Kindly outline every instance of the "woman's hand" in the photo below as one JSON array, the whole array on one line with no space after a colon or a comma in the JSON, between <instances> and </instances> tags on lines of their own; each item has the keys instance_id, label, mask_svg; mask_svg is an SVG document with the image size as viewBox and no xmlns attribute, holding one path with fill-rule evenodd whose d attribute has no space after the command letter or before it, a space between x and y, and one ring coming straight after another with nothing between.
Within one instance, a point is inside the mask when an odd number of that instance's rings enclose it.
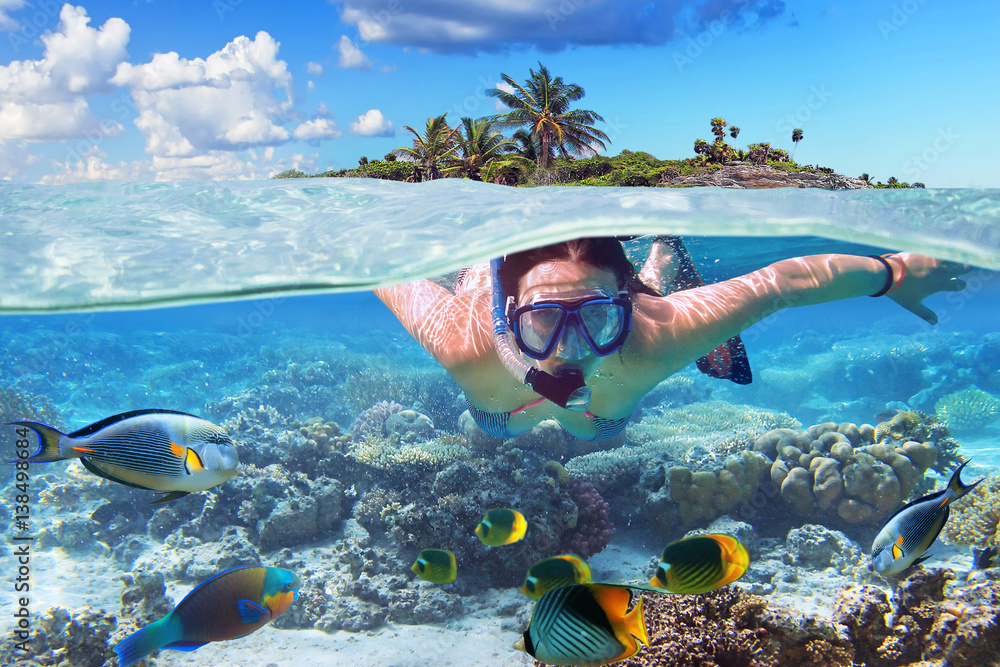
<instances>
[{"instance_id":1,"label":"woman's hand","mask_svg":"<svg viewBox=\"0 0 1000 667\"><path fill-rule=\"evenodd\" d=\"M901 277L902 282L897 289L886 296L931 324L937 324L938 316L922 303L924 299L936 293L944 291L956 292L965 288L966 283L958 277L972 269L969 265L941 260L926 256L905 252L885 257L893 267L895 284L899 284ZM905 275L901 274L905 267Z\"/></svg>"}]
</instances>

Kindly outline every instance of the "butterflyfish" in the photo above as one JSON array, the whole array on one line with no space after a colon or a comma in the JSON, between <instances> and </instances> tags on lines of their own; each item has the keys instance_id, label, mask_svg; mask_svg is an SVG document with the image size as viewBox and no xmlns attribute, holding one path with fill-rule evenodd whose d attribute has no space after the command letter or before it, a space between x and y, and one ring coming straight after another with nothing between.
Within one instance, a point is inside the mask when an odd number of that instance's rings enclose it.
<instances>
[{"instance_id":1,"label":"butterflyfish","mask_svg":"<svg viewBox=\"0 0 1000 667\"><path fill-rule=\"evenodd\" d=\"M445 584L455 581L457 572L456 558L451 551L437 549L424 549L418 555L410 569L421 578L432 583Z\"/></svg>"},{"instance_id":2,"label":"butterflyfish","mask_svg":"<svg viewBox=\"0 0 1000 667\"><path fill-rule=\"evenodd\" d=\"M512 509L492 509L487 511L485 517L476 527L475 533L483 543L489 546L499 546L514 543L522 539L526 533L527 525L525 518L520 512Z\"/></svg>"},{"instance_id":3,"label":"butterflyfish","mask_svg":"<svg viewBox=\"0 0 1000 667\"><path fill-rule=\"evenodd\" d=\"M749 555L744 545L731 536L722 534L709 534L685 538L671 543L663 550L655 575L649 582L653 587L677 594L694 594L707 592L724 586L742 577L749 567Z\"/></svg>"},{"instance_id":4,"label":"butterflyfish","mask_svg":"<svg viewBox=\"0 0 1000 667\"><path fill-rule=\"evenodd\" d=\"M968 460L955 470L947 486L942 490L928 494L907 504L891 515L874 540L870 560L870 567L881 575L894 575L930 557L921 557L937 538L950 514L950 504L966 494L983 480L968 485L961 483L960 472L968 464Z\"/></svg>"},{"instance_id":5,"label":"butterflyfish","mask_svg":"<svg viewBox=\"0 0 1000 667\"><path fill-rule=\"evenodd\" d=\"M584 667L602 665L627 658L638 652L642 645L649 645L649 640L644 621L641 598L630 611L633 594L629 587L620 585L587 583L561 586L548 591L534 604L528 627L515 646L542 662L553 665L574 665Z\"/></svg>"},{"instance_id":6,"label":"butterflyfish","mask_svg":"<svg viewBox=\"0 0 1000 667\"><path fill-rule=\"evenodd\" d=\"M591 571L586 562L574 555L558 555L537 562L529 568L524 583L520 589L521 593L536 599L540 598L543 594L556 587L580 583L590 583L592 579Z\"/></svg>"},{"instance_id":7,"label":"butterflyfish","mask_svg":"<svg viewBox=\"0 0 1000 667\"><path fill-rule=\"evenodd\" d=\"M169 614L128 636L112 648L118 655L120 666L125 667L158 650L167 649L193 651L209 642L224 641L244 637L259 629L288 609L297 598L302 582L295 573L281 568L244 565L226 570L201 583L186 595Z\"/></svg>"},{"instance_id":8,"label":"butterflyfish","mask_svg":"<svg viewBox=\"0 0 1000 667\"><path fill-rule=\"evenodd\" d=\"M41 463L77 458L92 473L118 483L141 489L165 492L153 503L162 503L214 487L237 474L239 465L238 451L223 428L196 416L171 410L147 409L128 412L110 417L67 435L48 425L29 421L10 422L13 426L30 429L39 435L40 443L38 452L24 460L30 463Z\"/></svg>"}]
</instances>

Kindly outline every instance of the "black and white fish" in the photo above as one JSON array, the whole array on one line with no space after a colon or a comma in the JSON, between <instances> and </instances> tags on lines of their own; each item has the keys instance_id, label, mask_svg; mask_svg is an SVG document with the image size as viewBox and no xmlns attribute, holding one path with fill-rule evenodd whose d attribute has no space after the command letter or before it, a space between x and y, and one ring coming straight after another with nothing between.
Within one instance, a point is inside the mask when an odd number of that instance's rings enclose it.
<instances>
[{"instance_id":1,"label":"black and white fish","mask_svg":"<svg viewBox=\"0 0 1000 667\"><path fill-rule=\"evenodd\" d=\"M21 459L30 463L39 463L78 458L89 471L112 481L137 488L168 492L153 502L158 503L174 500L190 493L202 491L220 484L238 473L239 457L233 442L222 428L197 416L171 410L147 409L127 412L107 418L67 435L48 425L29 421L10 422L15 428L33 430L40 437L40 447L33 456Z\"/></svg>"},{"instance_id":2,"label":"black and white fish","mask_svg":"<svg viewBox=\"0 0 1000 667\"><path fill-rule=\"evenodd\" d=\"M930 557L921 557L937 538L949 516L951 503L962 497L983 480L966 485L961 482L960 475L968 460L954 472L946 488L914 500L898 510L889 518L874 540L870 560L871 568L881 575L894 575Z\"/></svg>"}]
</instances>

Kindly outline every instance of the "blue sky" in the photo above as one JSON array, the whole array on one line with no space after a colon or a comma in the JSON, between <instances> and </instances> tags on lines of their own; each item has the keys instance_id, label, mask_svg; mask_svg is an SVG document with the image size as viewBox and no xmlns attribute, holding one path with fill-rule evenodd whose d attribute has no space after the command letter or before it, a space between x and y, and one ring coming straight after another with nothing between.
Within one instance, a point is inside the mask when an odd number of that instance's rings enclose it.
<instances>
[{"instance_id":1,"label":"blue sky","mask_svg":"<svg viewBox=\"0 0 1000 667\"><path fill-rule=\"evenodd\" d=\"M789 0L707 0L703 2L611 0L359 0L276 3L260 0L142 1L131 3L86 0L79 5L37 0L0 0L0 178L48 184L92 180L171 180L264 178L292 166L309 172L356 166L359 156L378 157L411 141L402 126L422 127L428 117L447 112L449 121L498 113L497 101L483 94L506 74L523 81L539 61L567 82L581 84L587 93L578 106L599 112L607 122L598 126L612 138L607 154L642 149L662 158L690 157L696 138L710 139L709 119L718 115L742 128L737 144L765 141L792 150L791 129L805 131L794 159L854 176L866 171L880 181L892 176L937 187L1000 187L998 122L1000 55L996 37L1000 8L995 2L944 3L939 0L906 0L820 3Z\"/></svg>"}]
</instances>

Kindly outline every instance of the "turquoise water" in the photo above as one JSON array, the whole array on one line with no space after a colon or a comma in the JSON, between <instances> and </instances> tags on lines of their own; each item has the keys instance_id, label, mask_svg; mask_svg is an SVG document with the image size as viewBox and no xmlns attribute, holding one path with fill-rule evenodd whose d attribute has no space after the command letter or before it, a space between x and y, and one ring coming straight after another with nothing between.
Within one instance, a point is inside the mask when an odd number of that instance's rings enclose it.
<instances>
[{"instance_id":1,"label":"turquoise water","mask_svg":"<svg viewBox=\"0 0 1000 667\"><path fill-rule=\"evenodd\" d=\"M455 181L413 185L371 181L293 183L88 185L54 188L0 184L0 331L7 348L0 361L3 420L21 419L25 410L67 432L129 409L162 408L191 412L227 427L254 473L163 507L148 504L150 493L101 480L70 461L32 468L29 529L19 532L12 514L12 480L4 494L7 544L0 548L6 572L12 574L16 534L34 536L32 626L54 641L51 606L143 619L133 608L122 610L123 574L158 571L175 601L195 583L232 564L255 562L300 570L310 592L277 622L249 638L205 647L194 653L162 652L155 664L291 664L338 652L357 664L440 664L442 640L460 646L454 664L522 664L526 658L509 650L527 618L528 600L513 593L526 552L486 550L471 537L484 492L537 510L530 518L551 527L567 494L535 474L549 458L569 463L590 451L570 442L522 441L518 447L475 441L458 423L465 408L457 386L367 289L400 280L444 274L501 252L588 234L680 233L709 283L745 273L785 257L824 252L860 254L905 249L971 263L966 291L928 299L941 321L932 327L885 299L858 299L780 312L743 333L756 381L742 387L685 369L644 400L627 431L625 446L649 446L650 433L687 422L703 448L727 436L705 426L705 408L731 414L781 413L805 427L826 422L876 423L887 409L914 409L932 416L943 397L974 388L1000 397L1000 196L998 191L755 191L562 188L523 190ZM433 430L397 433L412 447L446 443L464 448L459 459L479 473L482 487L429 492L455 458L413 467L359 461L359 420L385 401L421 413L433 421ZM592 481L607 500L617 536L595 562L610 577L641 579L648 560L694 525L665 526L646 501ZM1000 420L952 430L974 477L1000 468ZM408 569L420 545L454 549L460 553L459 581L442 589L415 580ZM763 518L753 528L771 537L802 523L822 523L844 531L865 550L875 526L853 526L819 516L794 518L779 513L772 526ZM94 652L122 637L88 616ZM6 427L1 445L12 459L14 433ZM512 491L513 470L528 481Z\"/></svg>"}]
</instances>

